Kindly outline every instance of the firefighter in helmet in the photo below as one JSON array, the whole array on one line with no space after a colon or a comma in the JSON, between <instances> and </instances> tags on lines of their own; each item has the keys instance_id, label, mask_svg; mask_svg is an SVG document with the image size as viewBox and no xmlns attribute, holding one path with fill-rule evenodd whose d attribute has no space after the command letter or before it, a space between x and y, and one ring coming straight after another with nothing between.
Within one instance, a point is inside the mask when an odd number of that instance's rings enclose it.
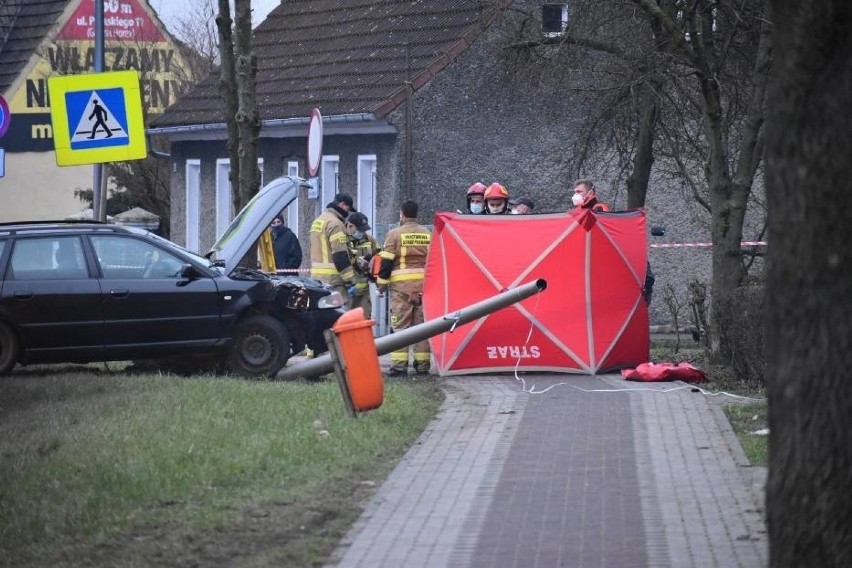
<instances>
[{"instance_id":1,"label":"firefighter in helmet","mask_svg":"<svg viewBox=\"0 0 852 568\"><path fill-rule=\"evenodd\" d=\"M508 203L509 201L509 193L506 187L496 182L494 182L485 189L484 196L486 208L485 213L490 215L505 214L509 214L510 210Z\"/></svg>"},{"instance_id":2,"label":"firefighter in helmet","mask_svg":"<svg viewBox=\"0 0 852 568\"><path fill-rule=\"evenodd\" d=\"M473 214L485 214L485 200L484 196L486 187L482 182L476 182L468 188L466 195L467 207L468 213Z\"/></svg>"}]
</instances>

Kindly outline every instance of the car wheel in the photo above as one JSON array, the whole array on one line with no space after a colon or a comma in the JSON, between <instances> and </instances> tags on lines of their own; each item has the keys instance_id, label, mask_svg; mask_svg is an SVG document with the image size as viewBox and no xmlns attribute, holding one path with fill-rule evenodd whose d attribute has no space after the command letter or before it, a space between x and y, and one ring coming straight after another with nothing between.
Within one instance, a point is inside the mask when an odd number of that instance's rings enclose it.
<instances>
[{"instance_id":1,"label":"car wheel","mask_svg":"<svg viewBox=\"0 0 852 568\"><path fill-rule=\"evenodd\" d=\"M286 328L282 323L270 316L262 315L253 315L238 323L228 357L228 369L235 374L245 376L262 376L267 377L274 376L287 362L290 352L290 341Z\"/></svg>"},{"instance_id":2,"label":"car wheel","mask_svg":"<svg viewBox=\"0 0 852 568\"><path fill-rule=\"evenodd\" d=\"M4 375L11 371L17 362L19 354L19 341L14 331L6 324L0 322L0 375Z\"/></svg>"}]
</instances>

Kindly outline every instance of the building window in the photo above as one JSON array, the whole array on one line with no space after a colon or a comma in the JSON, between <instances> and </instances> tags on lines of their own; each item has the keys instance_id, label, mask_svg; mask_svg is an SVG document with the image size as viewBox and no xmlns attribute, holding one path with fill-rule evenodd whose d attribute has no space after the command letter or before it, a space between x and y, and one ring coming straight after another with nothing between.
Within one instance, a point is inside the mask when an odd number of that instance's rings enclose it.
<instances>
[{"instance_id":1,"label":"building window","mask_svg":"<svg viewBox=\"0 0 852 568\"><path fill-rule=\"evenodd\" d=\"M299 161L287 161L287 175L291 177L299 177Z\"/></svg>"},{"instance_id":2,"label":"building window","mask_svg":"<svg viewBox=\"0 0 852 568\"><path fill-rule=\"evenodd\" d=\"M357 209L368 217L368 220L372 225L375 221L376 172L376 155L358 155L357 170L357 178L358 182L357 191Z\"/></svg>"},{"instance_id":3,"label":"building window","mask_svg":"<svg viewBox=\"0 0 852 568\"><path fill-rule=\"evenodd\" d=\"M718 23L717 16L717 9L715 6L711 8L712 20L711 27L711 31L714 35L717 31L717 27ZM679 24L685 29L688 23L685 20L685 15L683 10L679 10L676 14L676 19ZM686 42L691 42L691 36L689 32L685 31L683 35ZM698 33L700 36L700 29Z\"/></svg>"},{"instance_id":4,"label":"building window","mask_svg":"<svg viewBox=\"0 0 852 568\"><path fill-rule=\"evenodd\" d=\"M215 199L216 211L216 239L222 236L227 229L235 215L233 203L233 193L232 186L230 182L230 160L227 158L221 158L216 160L216 195ZM260 189L264 184L264 166L263 159L261 156L258 160L258 166L260 175L259 179Z\"/></svg>"},{"instance_id":5,"label":"building window","mask_svg":"<svg viewBox=\"0 0 852 568\"><path fill-rule=\"evenodd\" d=\"M338 170L339 160L339 156L332 155L322 157L320 173L321 197L320 210L324 209L326 205L332 201L338 192L339 182L339 175Z\"/></svg>"},{"instance_id":6,"label":"building window","mask_svg":"<svg viewBox=\"0 0 852 568\"><path fill-rule=\"evenodd\" d=\"M185 249L195 252L199 250L200 246L200 220L201 166L200 159L187 159L186 163L185 186L185 244Z\"/></svg>"},{"instance_id":7,"label":"building window","mask_svg":"<svg viewBox=\"0 0 852 568\"><path fill-rule=\"evenodd\" d=\"M567 30L568 20L568 8L567 4L561 4L550 3L542 5L542 30L546 36L556 36L562 34Z\"/></svg>"}]
</instances>

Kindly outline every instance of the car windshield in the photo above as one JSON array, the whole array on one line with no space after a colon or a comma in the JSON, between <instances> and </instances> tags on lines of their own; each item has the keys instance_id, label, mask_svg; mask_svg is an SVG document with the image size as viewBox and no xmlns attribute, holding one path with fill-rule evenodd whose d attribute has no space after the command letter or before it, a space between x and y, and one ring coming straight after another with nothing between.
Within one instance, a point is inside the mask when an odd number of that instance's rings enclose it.
<instances>
[{"instance_id":1,"label":"car windshield","mask_svg":"<svg viewBox=\"0 0 852 568\"><path fill-rule=\"evenodd\" d=\"M194 260L200 264L216 270L221 273L224 273L223 266L217 262L212 262L208 259L196 253L184 248L169 240L149 231L136 227L125 227L135 234L146 236L154 240L158 243L172 250L178 251L184 255L189 255Z\"/></svg>"}]
</instances>

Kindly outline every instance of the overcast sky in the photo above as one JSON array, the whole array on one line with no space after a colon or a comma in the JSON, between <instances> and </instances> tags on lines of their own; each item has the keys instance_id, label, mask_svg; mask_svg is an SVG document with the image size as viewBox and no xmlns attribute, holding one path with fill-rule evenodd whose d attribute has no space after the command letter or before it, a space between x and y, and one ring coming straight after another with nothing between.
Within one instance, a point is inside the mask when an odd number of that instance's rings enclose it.
<instances>
[{"instance_id":1,"label":"overcast sky","mask_svg":"<svg viewBox=\"0 0 852 568\"><path fill-rule=\"evenodd\" d=\"M149 4L159 15L161 19L170 30L174 30L177 21L181 18L198 12L199 7L204 5L204 0L149 0ZM280 0L251 0L253 15L253 25L255 26L261 22L271 10L279 4ZM215 10L217 4L217 0L211 0ZM231 3L233 7L233 0Z\"/></svg>"}]
</instances>

